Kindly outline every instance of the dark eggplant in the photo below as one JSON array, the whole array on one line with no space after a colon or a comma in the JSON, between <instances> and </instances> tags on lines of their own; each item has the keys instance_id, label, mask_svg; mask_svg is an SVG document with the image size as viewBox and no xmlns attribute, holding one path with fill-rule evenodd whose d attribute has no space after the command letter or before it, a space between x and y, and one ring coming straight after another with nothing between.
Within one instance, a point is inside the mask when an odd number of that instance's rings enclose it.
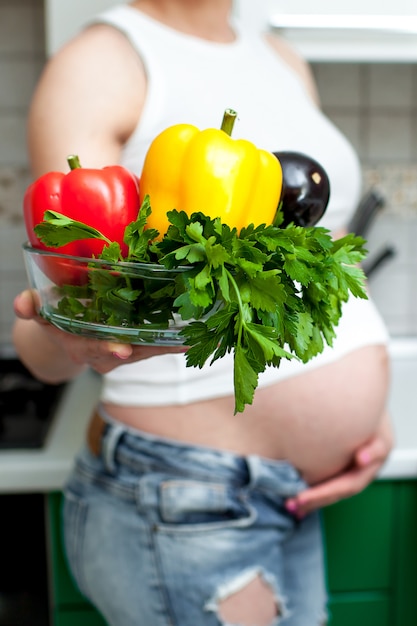
<instances>
[{"instance_id":1,"label":"dark eggplant","mask_svg":"<svg viewBox=\"0 0 417 626\"><path fill-rule=\"evenodd\" d=\"M283 187L280 201L283 220L279 226L284 227L291 223L301 226L314 226L322 217L327 207L330 195L330 184L327 174L321 165L310 157L301 153L287 151L273 152L281 164L283 175Z\"/></svg>"}]
</instances>

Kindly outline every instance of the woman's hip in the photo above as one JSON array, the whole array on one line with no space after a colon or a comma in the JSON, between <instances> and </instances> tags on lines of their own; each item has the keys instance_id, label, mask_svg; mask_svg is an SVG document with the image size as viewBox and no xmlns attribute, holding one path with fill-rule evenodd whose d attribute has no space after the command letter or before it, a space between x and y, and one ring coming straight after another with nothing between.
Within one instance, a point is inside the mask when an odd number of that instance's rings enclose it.
<instances>
[{"instance_id":1,"label":"woman's hip","mask_svg":"<svg viewBox=\"0 0 417 626\"><path fill-rule=\"evenodd\" d=\"M245 457L206 448L186 445L107 425L102 434L99 449L93 452L87 448L81 452L66 488L65 516L65 539L71 569L81 589L103 613L111 625L123 626L180 624L186 626L193 624L216 625L225 600L239 589L249 589L260 580L279 609L282 618L295 610L298 617L297 625L303 625L299 605L306 602L312 588L317 612L322 611L324 603L323 565L319 516L314 514L299 522L285 510L284 500L305 487L297 471L285 462L266 460L255 456ZM310 617L307 626L311 626L311 600L306 609ZM139 610L144 617L138 621ZM300 582L304 590L300 596Z\"/></svg>"}]
</instances>

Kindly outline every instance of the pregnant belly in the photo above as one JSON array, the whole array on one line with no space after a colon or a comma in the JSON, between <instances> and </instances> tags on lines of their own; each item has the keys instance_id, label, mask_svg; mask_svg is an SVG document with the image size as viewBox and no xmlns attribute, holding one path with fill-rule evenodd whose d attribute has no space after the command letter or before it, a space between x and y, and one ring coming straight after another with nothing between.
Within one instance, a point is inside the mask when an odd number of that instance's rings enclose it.
<instances>
[{"instance_id":1,"label":"pregnant belly","mask_svg":"<svg viewBox=\"0 0 417 626\"><path fill-rule=\"evenodd\" d=\"M266 456L278 456L290 460L302 473L309 483L317 482L342 470L350 461L357 448L372 437L382 417L386 404L389 385L389 362L386 349L382 346L369 346L350 353L338 361L310 371L259 391L255 406L269 442L265 450Z\"/></svg>"},{"instance_id":2,"label":"pregnant belly","mask_svg":"<svg viewBox=\"0 0 417 626\"><path fill-rule=\"evenodd\" d=\"M229 450L243 455L254 454L274 459L285 459L292 463L311 485L339 472L349 463L355 450L373 435L381 419L386 403L389 378L388 356L384 346L374 345L352 351L338 361L305 372L257 390L253 404L247 407L242 414L233 415L234 398L228 397L194 403L184 406L156 407L126 407L106 405L107 410L117 419L141 430L162 436L195 444Z\"/></svg>"}]
</instances>

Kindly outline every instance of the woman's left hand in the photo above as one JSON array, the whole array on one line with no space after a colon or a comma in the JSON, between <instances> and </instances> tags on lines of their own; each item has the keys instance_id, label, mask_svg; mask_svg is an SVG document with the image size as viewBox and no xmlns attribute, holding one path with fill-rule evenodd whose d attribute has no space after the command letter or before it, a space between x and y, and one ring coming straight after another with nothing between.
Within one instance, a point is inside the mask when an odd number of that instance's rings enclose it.
<instances>
[{"instance_id":1,"label":"woman's left hand","mask_svg":"<svg viewBox=\"0 0 417 626\"><path fill-rule=\"evenodd\" d=\"M385 414L378 430L371 440L356 451L351 465L343 472L334 477L306 489L293 498L287 499L286 504L287 510L300 519L312 511L329 505L343 499L348 498L360 492L374 480L387 458L394 444L393 432L388 414Z\"/></svg>"}]
</instances>

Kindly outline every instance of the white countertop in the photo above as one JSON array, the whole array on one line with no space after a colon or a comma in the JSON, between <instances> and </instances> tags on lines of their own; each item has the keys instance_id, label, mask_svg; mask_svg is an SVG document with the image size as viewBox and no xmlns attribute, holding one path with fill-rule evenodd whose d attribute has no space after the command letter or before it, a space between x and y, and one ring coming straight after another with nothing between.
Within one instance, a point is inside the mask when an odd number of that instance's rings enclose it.
<instances>
[{"instance_id":1,"label":"white countertop","mask_svg":"<svg viewBox=\"0 0 417 626\"><path fill-rule=\"evenodd\" d=\"M92 372L87 372L72 383L68 385L58 407L44 448L33 450L0 450L0 493L37 492L47 492L61 489L71 468L74 457L83 442L86 424L96 401L100 387L100 378Z\"/></svg>"},{"instance_id":2,"label":"white countertop","mask_svg":"<svg viewBox=\"0 0 417 626\"><path fill-rule=\"evenodd\" d=\"M44 448L37 450L0 450L0 493L47 492L61 489L70 471L75 455L83 444L86 425L97 399L100 388L100 377L91 371L85 373L67 387L59 405ZM417 393L415 389L417 382L417 340L411 342L407 339L403 346L398 340L394 346L396 351L393 355L393 383L390 400L390 407L393 418L397 444L378 476L383 479L417 478Z\"/></svg>"}]
</instances>

